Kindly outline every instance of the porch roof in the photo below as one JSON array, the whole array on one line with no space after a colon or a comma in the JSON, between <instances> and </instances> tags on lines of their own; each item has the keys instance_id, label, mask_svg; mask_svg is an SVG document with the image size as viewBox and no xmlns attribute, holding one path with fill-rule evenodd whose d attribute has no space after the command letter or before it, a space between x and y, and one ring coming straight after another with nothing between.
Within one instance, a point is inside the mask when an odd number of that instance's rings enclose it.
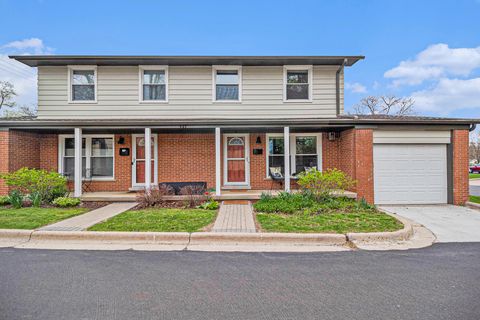
<instances>
[{"instance_id":1,"label":"porch roof","mask_svg":"<svg viewBox=\"0 0 480 320\"><path fill-rule=\"evenodd\" d=\"M14 55L9 57L27 65L32 67L47 66L84 65L113 66L152 65L170 65L174 66L209 65L232 65L255 66L271 66L294 65L341 65L345 62L345 66L351 66L358 61L364 59L364 56L116 56L94 55Z\"/></svg>"},{"instance_id":2,"label":"porch roof","mask_svg":"<svg viewBox=\"0 0 480 320\"><path fill-rule=\"evenodd\" d=\"M359 126L395 125L400 127L406 125L417 125L471 126L480 123L480 119L407 116L376 116L354 115L341 115L335 118L306 118L284 119L201 119L186 120L176 119L82 119L40 119L32 117L10 118L0 118L0 128L25 129L71 129L77 127L92 129L135 129L150 128L178 130L212 129L218 127L228 129L249 128L258 130L288 126L295 128L315 128L338 129Z\"/></svg>"}]
</instances>

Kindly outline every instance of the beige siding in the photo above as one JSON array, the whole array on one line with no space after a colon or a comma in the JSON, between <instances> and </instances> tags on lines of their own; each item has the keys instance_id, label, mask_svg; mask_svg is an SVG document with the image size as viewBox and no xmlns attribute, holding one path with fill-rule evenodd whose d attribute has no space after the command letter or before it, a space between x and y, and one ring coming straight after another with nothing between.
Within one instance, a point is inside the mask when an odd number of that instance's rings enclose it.
<instances>
[{"instance_id":1,"label":"beige siding","mask_svg":"<svg viewBox=\"0 0 480 320\"><path fill-rule=\"evenodd\" d=\"M337 66L314 66L313 71L312 103L283 103L283 67L243 67L242 96L242 103L222 103L212 102L212 68L208 66L189 67L173 66L169 67L169 103L139 103L139 72L137 66L118 66L116 67L97 67L97 103L90 104L68 103L68 76L67 67L38 67L38 93L39 117L44 119L51 118L117 118L204 119L213 118L220 119L248 119L334 117L336 110L335 77ZM341 107L343 111L343 73L341 79Z\"/></svg>"},{"instance_id":2,"label":"beige siding","mask_svg":"<svg viewBox=\"0 0 480 320\"><path fill-rule=\"evenodd\" d=\"M419 131L387 131L375 130L373 133L373 142L378 144L382 143L409 144L421 143L422 144L432 144L438 143L443 144L450 143L450 131L447 130L443 131Z\"/></svg>"}]
</instances>

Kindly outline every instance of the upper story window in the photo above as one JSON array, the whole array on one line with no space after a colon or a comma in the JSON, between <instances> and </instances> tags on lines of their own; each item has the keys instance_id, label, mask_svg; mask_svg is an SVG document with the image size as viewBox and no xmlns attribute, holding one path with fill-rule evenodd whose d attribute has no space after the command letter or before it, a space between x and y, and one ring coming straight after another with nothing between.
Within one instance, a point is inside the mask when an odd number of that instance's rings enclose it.
<instances>
[{"instance_id":1,"label":"upper story window","mask_svg":"<svg viewBox=\"0 0 480 320\"><path fill-rule=\"evenodd\" d=\"M69 70L69 102L89 103L96 102L96 98L97 72L96 66L70 66L68 70Z\"/></svg>"},{"instance_id":2,"label":"upper story window","mask_svg":"<svg viewBox=\"0 0 480 320\"><path fill-rule=\"evenodd\" d=\"M145 102L168 102L168 66L140 66L140 101Z\"/></svg>"},{"instance_id":3,"label":"upper story window","mask_svg":"<svg viewBox=\"0 0 480 320\"><path fill-rule=\"evenodd\" d=\"M284 66L284 101L312 101L312 66Z\"/></svg>"},{"instance_id":4,"label":"upper story window","mask_svg":"<svg viewBox=\"0 0 480 320\"><path fill-rule=\"evenodd\" d=\"M237 102L241 101L241 66L214 66L213 69L213 99L214 101Z\"/></svg>"}]
</instances>

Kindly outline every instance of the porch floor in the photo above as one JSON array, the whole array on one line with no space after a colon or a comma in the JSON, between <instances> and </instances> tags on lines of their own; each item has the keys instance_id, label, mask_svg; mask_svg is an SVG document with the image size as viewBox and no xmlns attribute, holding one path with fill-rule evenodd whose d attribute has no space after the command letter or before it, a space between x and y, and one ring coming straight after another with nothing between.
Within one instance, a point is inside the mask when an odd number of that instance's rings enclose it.
<instances>
[{"instance_id":1,"label":"porch floor","mask_svg":"<svg viewBox=\"0 0 480 320\"><path fill-rule=\"evenodd\" d=\"M137 192L87 192L82 195L81 200L84 201L95 201L102 202L100 201L113 202L135 202L136 200ZM260 199L262 193L268 193L275 195L283 190L222 190L222 195L212 197L217 200L256 200ZM186 200L189 196L177 195L165 197L165 200L175 201L182 200ZM342 195L349 198L356 198L357 194L354 192L346 191L343 193L339 192L335 194L338 196Z\"/></svg>"}]
</instances>

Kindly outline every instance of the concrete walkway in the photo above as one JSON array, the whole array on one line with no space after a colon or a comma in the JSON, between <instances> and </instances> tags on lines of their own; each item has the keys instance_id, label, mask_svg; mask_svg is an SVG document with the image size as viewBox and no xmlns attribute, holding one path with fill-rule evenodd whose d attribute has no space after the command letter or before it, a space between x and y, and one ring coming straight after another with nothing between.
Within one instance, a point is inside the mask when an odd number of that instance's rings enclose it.
<instances>
[{"instance_id":1,"label":"concrete walkway","mask_svg":"<svg viewBox=\"0 0 480 320\"><path fill-rule=\"evenodd\" d=\"M94 225L135 207L138 204L134 202L123 202L119 203L113 203L78 216L73 217L56 223L39 228L39 230L46 231L79 231L84 230Z\"/></svg>"},{"instance_id":2,"label":"concrete walkway","mask_svg":"<svg viewBox=\"0 0 480 320\"><path fill-rule=\"evenodd\" d=\"M217 218L212 229L213 232L249 232L253 233L257 231L256 230L253 216L253 212L252 207L250 201L246 204L228 204L222 203L220 207L219 213Z\"/></svg>"}]
</instances>

